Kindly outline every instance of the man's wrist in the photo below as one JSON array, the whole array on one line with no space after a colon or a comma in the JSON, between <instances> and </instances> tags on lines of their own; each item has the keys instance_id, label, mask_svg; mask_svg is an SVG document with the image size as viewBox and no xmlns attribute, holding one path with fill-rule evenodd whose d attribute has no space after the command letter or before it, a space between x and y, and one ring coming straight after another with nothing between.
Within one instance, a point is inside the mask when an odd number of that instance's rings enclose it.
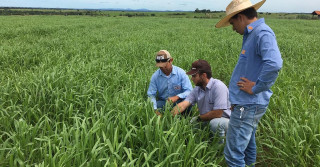
<instances>
[{"instance_id":1,"label":"man's wrist","mask_svg":"<svg viewBox=\"0 0 320 167\"><path fill-rule=\"evenodd\" d=\"M178 96L179 95L175 96L177 98L175 100L177 101L181 98Z\"/></svg>"},{"instance_id":2,"label":"man's wrist","mask_svg":"<svg viewBox=\"0 0 320 167\"><path fill-rule=\"evenodd\" d=\"M163 116L162 115L161 109L160 111L158 110L154 110L155 114L159 116Z\"/></svg>"},{"instance_id":3,"label":"man's wrist","mask_svg":"<svg viewBox=\"0 0 320 167\"><path fill-rule=\"evenodd\" d=\"M173 97L169 97L168 100L170 102L174 103L178 101L180 97L178 96L171 96Z\"/></svg>"}]
</instances>

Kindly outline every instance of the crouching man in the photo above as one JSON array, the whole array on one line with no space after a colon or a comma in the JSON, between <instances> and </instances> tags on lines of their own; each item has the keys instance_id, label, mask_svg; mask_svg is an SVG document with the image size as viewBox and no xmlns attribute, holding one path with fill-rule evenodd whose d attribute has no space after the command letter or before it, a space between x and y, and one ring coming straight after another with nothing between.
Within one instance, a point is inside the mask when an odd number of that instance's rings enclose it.
<instances>
[{"instance_id":1,"label":"crouching man","mask_svg":"<svg viewBox=\"0 0 320 167\"><path fill-rule=\"evenodd\" d=\"M149 87L147 92L148 96L152 101L154 110L157 115L162 115L165 108L167 101L170 104L176 105L178 103L183 101L189 94L192 89L192 86L190 81L184 70L172 64L173 60L172 56L170 54L167 50L160 50L155 56L156 66L160 68L152 75ZM190 111L191 107L186 110Z\"/></svg>"},{"instance_id":2,"label":"crouching man","mask_svg":"<svg viewBox=\"0 0 320 167\"><path fill-rule=\"evenodd\" d=\"M171 112L174 115L176 115L184 112L186 108L197 103L198 108L199 112L199 116L192 118L191 122L200 121L205 124L209 124L211 130L215 133L219 133L219 136L223 137L226 133L231 112L230 109L229 94L227 86L221 81L217 79L212 78L212 74L211 67L207 61L203 60L198 60L194 62L193 61L191 69L187 74L192 76L191 80L193 81L196 86L190 93L184 101L179 103L175 106Z\"/></svg>"}]
</instances>

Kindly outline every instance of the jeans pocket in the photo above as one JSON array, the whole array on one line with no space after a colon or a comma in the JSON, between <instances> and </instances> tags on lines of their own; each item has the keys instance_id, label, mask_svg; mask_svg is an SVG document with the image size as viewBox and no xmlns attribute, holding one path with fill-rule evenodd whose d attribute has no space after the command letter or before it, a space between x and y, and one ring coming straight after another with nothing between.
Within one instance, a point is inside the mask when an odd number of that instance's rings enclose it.
<instances>
[{"instance_id":1,"label":"jeans pocket","mask_svg":"<svg viewBox=\"0 0 320 167\"><path fill-rule=\"evenodd\" d=\"M239 121L237 124L242 123L240 124L245 124L249 126L255 126L255 116L257 112L257 105L245 105L241 106L238 106L235 108L236 116ZM235 112L231 113L234 114L234 113Z\"/></svg>"},{"instance_id":2,"label":"jeans pocket","mask_svg":"<svg viewBox=\"0 0 320 167\"><path fill-rule=\"evenodd\" d=\"M262 106L257 106L257 108L254 115L254 122L253 123L255 127L257 126L260 120L265 113L267 108L268 107Z\"/></svg>"},{"instance_id":3,"label":"jeans pocket","mask_svg":"<svg viewBox=\"0 0 320 167\"><path fill-rule=\"evenodd\" d=\"M230 119L229 123L233 125L234 126L239 127L242 123L240 116L241 115L240 110L241 109L237 106L236 106L231 113Z\"/></svg>"}]
</instances>

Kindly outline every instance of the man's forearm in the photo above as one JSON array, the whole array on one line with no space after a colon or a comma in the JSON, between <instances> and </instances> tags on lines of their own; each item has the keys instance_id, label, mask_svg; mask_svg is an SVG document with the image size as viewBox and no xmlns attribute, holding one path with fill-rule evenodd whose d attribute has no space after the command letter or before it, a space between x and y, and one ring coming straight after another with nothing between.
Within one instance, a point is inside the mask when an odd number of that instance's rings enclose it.
<instances>
[{"instance_id":1,"label":"man's forearm","mask_svg":"<svg viewBox=\"0 0 320 167\"><path fill-rule=\"evenodd\" d=\"M176 115L181 113L186 109L182 106L176 105L171 112L173 115Z\"/></svg>"},{"instance_id":2,"label":"man's forearm","mask_svg":"<svg viewBox=\"0 0 320 167\"><path fill-rule=\"evenodd\" d=\"M174 109L170 112L174 115L176 115L181 113L184 112L187 107L191 105L188 101L184 101L179 103L173 108Z\"/></svg>"},{"instance_id":3,"label":"man's forearm","mask_svg":"<svg viewBox=\"0 0 320 167\"><path fill-rule=\"evenodd\" d=\"M278 76L278 72L274 72L273 77L272 75L272 80L267 81L269 82L264 82L259 79L258 80L256 83L256 84L252 89L252 90L256 95L256 93L260 93L260 92L269 90L274 83L275 83L276 79Z\"/></svg>"},{"instance_id":4,"label":"man's forearm","mask_svg":"<svg viewBox=\"0 0 320 167\"><path fill-rule=\"evenodd\" d=\"M169 101L173 103L177 102L180 98L179 96L171 96L173 97L169 97L168 100Z\"/></svg>"},{"instance_id":5,"label":"man's forearm","mask_svg":"<svg viewBox=\"0 0 320 167\"><path fill-rule=\"evenodd\" d=\"M215 118L221 118L223 113L223 110L213 110L205 114L201 115L200 114L200 119L203 121L209 121Z\"/></svg>"}]
</instances>

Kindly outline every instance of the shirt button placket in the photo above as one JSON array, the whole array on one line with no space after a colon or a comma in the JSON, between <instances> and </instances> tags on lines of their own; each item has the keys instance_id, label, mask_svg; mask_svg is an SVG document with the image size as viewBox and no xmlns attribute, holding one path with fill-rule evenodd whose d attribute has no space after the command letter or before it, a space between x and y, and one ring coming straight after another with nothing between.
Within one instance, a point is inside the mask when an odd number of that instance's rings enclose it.
<instances>
[{"instance_id":1,"label":"shirt button placket","mask_svg":"<svg viewBox=\"0 0 320 167\"><path fill-rule=\"evenodd\" d=\"M167 80L168 90L169 96L172 94L171 89L171 83L169 79Z\"/></svg>"}]
</instances>

